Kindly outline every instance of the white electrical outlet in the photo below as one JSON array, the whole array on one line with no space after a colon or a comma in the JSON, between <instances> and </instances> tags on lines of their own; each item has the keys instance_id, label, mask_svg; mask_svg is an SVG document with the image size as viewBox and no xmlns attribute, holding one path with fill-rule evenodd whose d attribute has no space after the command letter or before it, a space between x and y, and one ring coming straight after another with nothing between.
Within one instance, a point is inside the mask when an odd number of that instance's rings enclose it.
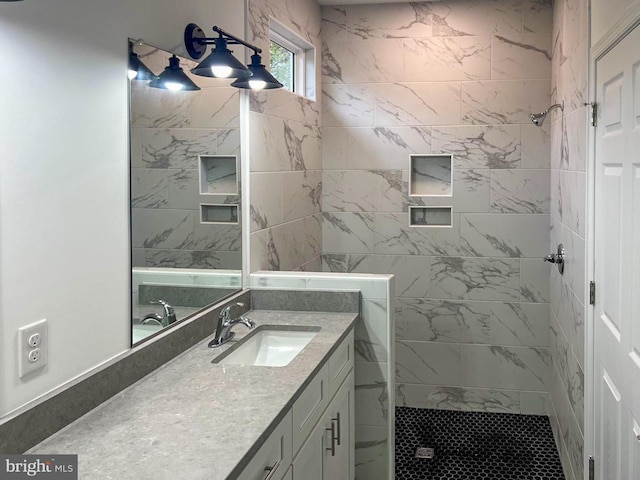
<instances>
[{"instance_id":1,"label":"white electrical outlet","mask_svg":"<svg viewBox=\"0 0 640 480\"><path fill-rule=\"evenodd\" d=\"M47 364L48 358L48 351L47 320L44 319L35 323L20 328L18 334L19 377L21 378L33 372L42 368Z\"/></svg>"}]
</instances>

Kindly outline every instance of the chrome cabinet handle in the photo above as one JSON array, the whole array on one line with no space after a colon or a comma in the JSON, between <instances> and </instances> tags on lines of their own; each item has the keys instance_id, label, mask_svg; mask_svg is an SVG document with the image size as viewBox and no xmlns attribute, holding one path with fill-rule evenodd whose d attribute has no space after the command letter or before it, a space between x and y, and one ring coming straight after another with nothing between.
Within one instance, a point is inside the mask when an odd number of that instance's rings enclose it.
<instances>
[{"instance_id":1,"label":"chrome cabinet handle","mask_svg":"<svg viewBox=\"0 0 640 480\"><path fill-rule=\"evenodd\" d=\"M337 445L340 446L341 444L341 419L340 412L337 413L337 418L335 419L337 423ZM333 418L332 421L333 423Z\"/></svg>"},{"instance_id":2,"label":"chrome cabinet handle","mask_svg":"<svg viewBox=\"0 0 640 480\"><path fill-rule=\"evenodd\" d=\"M266 480L271 480L279 467L280 463L279 459L273 466L264 468L265 471L269 472L265 478L263 479Z\"/></svg>"},{"instance_id":3,"label":"chrome cabinet handle","mask_svg":"<svg viewBox=\"0 0 640 480\"><path fill-rule=\"evenodd\" d=\"M331 432L331 447L329 447L325 448L326 451L330 451L331 452L331 456L335 456L336 454L336 443L335 426L334 419L332 419L331 423L331 427L325 429L326 431Z\"/></svg>"}]
</instances>

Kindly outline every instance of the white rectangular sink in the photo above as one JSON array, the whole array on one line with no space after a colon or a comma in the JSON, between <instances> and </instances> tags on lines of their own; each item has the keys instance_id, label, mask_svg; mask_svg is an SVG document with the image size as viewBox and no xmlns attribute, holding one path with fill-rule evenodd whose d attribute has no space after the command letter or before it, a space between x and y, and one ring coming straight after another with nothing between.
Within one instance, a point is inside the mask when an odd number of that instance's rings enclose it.
<instances>
[{"instance_id":1,"label":"white rectangular sink","mask_svg":"<svg viewBox=\"0 0 640 480\"><path fill-rule=\"evenodd\" d=\"M230 350L228 354L224 354L218 359L214 359L213 363L255 366L282 367L288 365L316 335L318 330L312 331L308 329L303 330L293 329L273 329L263 328L240 342L237 347Z\"/></svg>"}]
</instances>

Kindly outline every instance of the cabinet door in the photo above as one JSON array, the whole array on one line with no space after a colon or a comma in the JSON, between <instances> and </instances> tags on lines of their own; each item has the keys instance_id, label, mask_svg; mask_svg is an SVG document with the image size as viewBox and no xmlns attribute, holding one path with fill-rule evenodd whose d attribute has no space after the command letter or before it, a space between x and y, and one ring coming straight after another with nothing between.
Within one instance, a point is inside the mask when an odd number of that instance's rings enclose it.
<instances>
[{"instance_id":1,"label":"cabinet door","mask_svg":"<svg viewBox=\"0 0 640 480\"><path fill-rule=\"evenodd\" d=\"M353 480L355 448L353 425L354 413L354 377L352 372L347 377L329 407L325 416L324 424L330 430L326 430L324 456L324 480Z\"/></svg>"},{"instance_id":2,"label":"cabinet door","mask_svg":"<svg viewBox=\"0 0 640 480\"><path fill-rule=\"evenodd\" d=\"M325 441L325 434L324 421L320 421L307 439L294 459L292 467L294 480L322 480L330 477L324 476L323 453Z\"/></svg>"}]
</instances>

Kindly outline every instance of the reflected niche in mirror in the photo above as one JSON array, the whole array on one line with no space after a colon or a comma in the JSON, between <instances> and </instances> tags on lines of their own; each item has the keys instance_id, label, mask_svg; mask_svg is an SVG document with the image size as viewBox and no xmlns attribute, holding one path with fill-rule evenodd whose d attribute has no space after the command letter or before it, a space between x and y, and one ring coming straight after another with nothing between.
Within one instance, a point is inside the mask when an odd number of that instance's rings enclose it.
<instances>
[{"instance_id":1,"label":"reflected niche in mirror","mask_svg":"<svg viewBox=\"0 0 640 480\"><path fill-rule=\"evenodd\" d=\"M239 101L239 91L229 85L234 80L196 77L188 73L197 63L180 58L180 67L201 89L197 91L173 91L149 87L149 80L130 80L131 218L132 262L132 344L136 343L241 289L241 211ZM139 60L158 76L167 65L172 54L138 42L132 42L132 47Z\"/></svg>"}]
</instances>

